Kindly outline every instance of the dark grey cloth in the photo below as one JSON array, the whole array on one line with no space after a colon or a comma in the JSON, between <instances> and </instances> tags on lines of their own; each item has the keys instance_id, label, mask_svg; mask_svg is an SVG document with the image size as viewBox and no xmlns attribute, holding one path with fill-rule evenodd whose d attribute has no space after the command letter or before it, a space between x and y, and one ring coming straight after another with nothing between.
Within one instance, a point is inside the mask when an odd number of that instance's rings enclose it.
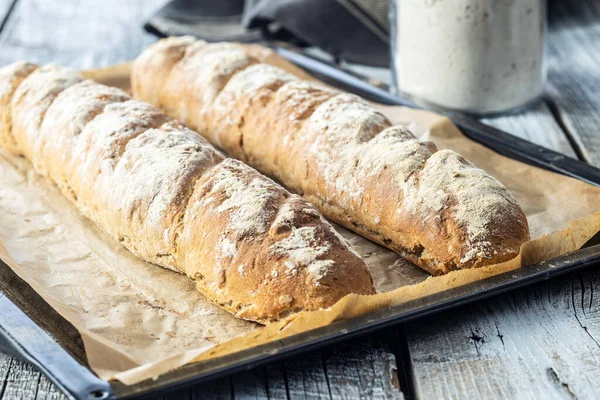
<instances>
[{"instance_id":1,"label":"dark grey cloth","mask_svg":"<svg viewBox=\"0 0 600 400\"><path fill-rule=\"evenodd\" d=\"M156 12L144 26L146 30L161 37L191 35L211 42L222 41L233 41L250 42L257 41L262 38L261 29L246 29L241 23L244 6L244 0L173 0Z\"/></svg>"},{"instance_id":2,"label":"dark grey cloth","mask_svg":"<svg viewBox=\"0 0 600 400\"><path fill-rule=\"evenodd\" d=\"M277 40L290 41L297 45L306 45L317 46L339 58L347 61L379 66L387 66L389 61L389 42L387 12L388 0L212 0L174 0L156 13L145 25L146 29L161 36L190 34L208 41L220 41L227 40L247 42L266 40Z\"/></svg>"}]
</instances>

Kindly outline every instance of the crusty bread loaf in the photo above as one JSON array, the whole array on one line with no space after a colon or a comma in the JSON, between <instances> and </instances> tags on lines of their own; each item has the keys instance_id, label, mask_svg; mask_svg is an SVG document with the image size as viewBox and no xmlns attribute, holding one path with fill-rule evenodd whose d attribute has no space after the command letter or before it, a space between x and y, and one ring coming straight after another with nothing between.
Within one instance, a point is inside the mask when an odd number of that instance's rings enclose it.
<instances>
[{"instance_id":1,"label":"crusty bread loaf","mask_svg":"<svg viewBox=\"0 0 600 400\"><path fill-rule=\"evenodd\" d=\"M156 264L186 274L196 282L198 290L216 304L242 318L262 322L274 320L296 311L317 309L331 305L348 293L370 294L374 291L371 277L363 261L331 227L311 204L287 191L245 164L223 156L203 138L151 106L133 99L123 91L86 80L76 71L54 65L40 67L27 63L17 63L0 70L0 141L10 152L27 157L37 171L52 180L82 213L139 257Z\"/></svg>"},{"instance_id":2,"label":"crusty bread loaf","mask_svg":"<svg viewBox=\"0 0 600 400\"><path fill-rule=\"evenodd\" d=\"M359 97L327 88L315 82L303 80L271 64L276 57L269 51L232 43L209 44L185 37L162 40L142 53L134 63L132 74L132 88L135 97L148 101L184 122L222 149L278 180L316 205L325 216L395 251L433 274L441 274L454 270L498 263L515 257L529 236L526 217L514 198L501 183L451 150L438 150L433 143L419 141L404 127L392 126L388 119Z\"/></svg>"}]
</instances>

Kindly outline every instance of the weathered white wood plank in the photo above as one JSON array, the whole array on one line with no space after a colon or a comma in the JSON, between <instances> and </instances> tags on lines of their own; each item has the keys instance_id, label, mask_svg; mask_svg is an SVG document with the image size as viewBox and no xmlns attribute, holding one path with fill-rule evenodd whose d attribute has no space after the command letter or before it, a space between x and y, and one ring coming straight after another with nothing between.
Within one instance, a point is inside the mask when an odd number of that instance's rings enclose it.
<instances>
[{"instance_id":1,"label":"weathered white wood plank","mask_svg":"<svg viewBox=\"0 0 600 400\"><path fill-rule=\"evenodd\" d=\"M485 119L481 121L485 123L503 130L511 134L539 145L543 147L557 151L573 158L577 158L576 154L568 140L566 135L557 122L547 104L543 101L533 108L523 113L514 115Z\"/></svg>"},{"instance_id":2,"label":"weathered white wood plank","mask_svg":"<svg viewBox=\"0 0 600 400\"><path fill-rule=\"evenodd\" d=\"M254 400L261 399L332 399L336 400L360 398L377 399L397 398L402 399L403 395L399 388L396 367L396 361L387 344L383 341L364 338L341 344L325 350L314 352L270 365L197 386L191 389L171 393L155 399L201 399L205 398Z\"/></svg>"},{"instance_id":3,"label":"weathered white wood plank","mask_svg":"<svg viewBox=\"0 0 600 400\"><path fill-rule=\"evenodd\" d=\"M38 391L38 386L41 376L41 374L30 365L19 361L20 360L12 360L10 372L7 378L3 395L3 398L10 399L35 399ZM52 388L53 391L57 389Z\"/></svg>"},{"instance_id":4,"label":"weathered white wood plank","mask_svg":"<svg viewBox=\"0 0 600 400\"><path fill-rule=\"evenodd\" d=\"M254 374L254 386L258 388L260 394L264 384L268 398L275 399L285 398L296 399L340 399L363 398L375 399L384 398L403 398L402 393L397 386L396 361L386 342L365 338L337 345L319 352L313 352L265 367L265 374ZM232 379L234 388L236 388L235 375ZM235 397L240 393L234 391Z\"/></svg>"},{"instance_id":5,"label":"weathered white wood plank","mask_svg":"<svg viewBox=\"0 0 600 400\"><path fill-rule=\"evenodd\" d=\"M12 358L7 355L0 353L0 399L50 399L54 400L66 398L48 379L30 365L19 360Z\"/></svg>"},{"instance_id":6,"label":"weathered white wood plank","mask_svg":"<svg viewBox=\"0 0 600 400\"><path fill-rule=\"evenodd\" d=\"M225 378L212 381L202 385L199 385L190 389L190 398L194 400L199 400L208 398L218 400L228 400L232 398L232 384L230 378ZM179 398L185 399L184 393L179 397L177 393L176 393L166 395L167 398Z\"/></svg>"},{"instance_id":7,"label":"weathered white wood plank","mask_svg":"<svg viewBox=\"0 0 600 400\"><path fill-rule=\"evenodd\" d=\"M12 358L4 354L0 353L0 399L2 399L9 376L12 362Z\"/></svg>"},{"instance_id":8,"label":"weathered white wood plank","mask_svg":"<svg viewBox=\"0 0 600 400\"><path fill-rule=\"evenodd\" d=\"M593 287L600 285L600 273L590 272L583 274L576 274L495 298L423 320L409 326L407 330L414 364L414 378L419 396L425 398L596 398L600 392L600 348L598 342L600 338L600 300L592 295Z\"/></svg>"},{"instance_id":9,"label":"weathered white wood plank","mask_svg":"<svg viewBox=\"0 0 600 400\"><path fill-rule=\"evenodd\" d=\"M292 399L336 399L367 398L371 399L386 398L403 398L402 394L397 384L396 360L386 343L367 338L340 344L319 352L313 352L266 368L267 385L269 398L277 399L288 397Z\"/></svg>"},{"instance_id":10,"label":"weathered white wood plank","mask_svg":"<svg viewBox=\"0 0 600 400\"><path fill-rule=\"evenodd\" d=\"M104 66L130 60L157 38L144 32L141 24L156 8L165 3L165 0L122 0L90 1L66 0L57 1L43 0L21 0L17 4L0 35L0 66L22 59L40 63L55 62L76 68L87 68Z\"/></svg>"},{"instance_id":11,"label":"weathered white wood plank","mask_svg":"<svg viewBox=\"0 0 600 400\"><path fill-rule=\"evenodd\" d=\"M42 373L38 384L37 392L36 396L36 400L61 400L66 399L66 396L56 388L56 386L49 381Z\"/></svg>"},{"instance_id":12,"label":"weathered white wood plank","mask_svg":"<svg viewBox=\"0 0 600 400\"><path fill-rule=\"evenodd\" d=\"M600 32L598 25L600 17L600 0L549 1L550 27L548 53L549 80L550 86L549 91L558 113L585 157L594 165L600 165Z\"/></svg>"},{"instance_id":13,"label":"weathered white wood plank","mask_svg":"<svg viewBox=\"0 0 600 400\"><path fill-rule=\"evenodd\" d=\"M343 343L333 349L332 354L324 359L324 363L327 375L332 398L341 399L364 398L373 399L404 398L402 393L393 382L397 382L395 357L389 351L387 346L382 347L371 341L362 342L357 349L352 343Z\"/></svg>"},{"instance_id":14,"label":"weathered white wood plank","mask_svg":"<svg viewBox=\"0 0 600 400\"><path fill-rule=\"evenodd\" d=\"M266 378L264 369L261 368L237 374L231 377L232 387L232 398L237 399L251 400L256 399L264 399L268 398L268 391Z\"/></svg>"},{"instance_id":15,"label":"weathered white wood plank","mask_svg":"<svg viewBox=\"0 0 600 400\"><path fill-rule=\"evenodd\" d=\"M281 399L288 398L288 383L286 380L286 368L283 362L278 362L273 364L265 366L265 375L267 382L268 397L274 399ZM318 354L319 359L321 354Z\"/></svg>"},{"instance_id":16,"label":"weathered white wood plank","mask_svg":"<svg viewBox=\"0 0 600 400\"><path fill-rule=\"evenodd\" d=\"M282 373L284 374L284 381L287 385L287 390L291 399L330 399L330 391L328 374L331 372L324 369L324 361L327 357L327 351L321 352L313 352L283 363ZM269 395L273 398L277 398L286 393L281 391L281 387L275 387L276 390L271 390L272 382L277 382L273 374L269 374ZM356 344L352 350L355 351L363 344ZM271 367L266 371L272 371L275 369Z\"/></svg>"}]
</instances>

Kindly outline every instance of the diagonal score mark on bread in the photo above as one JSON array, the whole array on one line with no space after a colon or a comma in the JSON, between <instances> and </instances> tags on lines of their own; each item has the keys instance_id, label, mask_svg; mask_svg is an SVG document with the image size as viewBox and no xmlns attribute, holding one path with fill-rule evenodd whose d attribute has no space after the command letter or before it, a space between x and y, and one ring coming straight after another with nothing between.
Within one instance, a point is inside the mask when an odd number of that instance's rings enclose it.
<instances>
[{"instance_id":1,"label":"diagonal score mark on bread","mask_svg":"<svg viewBox=\"0 0 600 400\"><path fill-rule=\"evenodd\" d=\"M374 292L371 276L361 259L310 204L239 161L227 159L199 135L151 106L133 99L123 91L86 80L76 71L55 65L41 67L27 63L17 63L0 69L0 142L9 152L28 158L37 172L51 180L78 209L112 237L142 259L187 275L194 280L199 291L216 304L242 318L260 322L276 320L294 312L328 307L348 293L370 294Z\"/></svg>"},{"instance_id":2,"label":"diagonal score mark on bread","mask_svg":"<svg viewBox=\"0 0 600 400\"><path fill-rule=\"evenodd\" d=\"M209 44L186 37L161 40L143 52L133 64L131 80L134 96L162 108L170 115L179 119L234 157L242 160L279 181L314 204L326 217L393 250L433 274L442 274L454 270L496 264L513 258L518 254L521 244L529 240L529 231L525 215L512 194L498 181L451 150L438 150L432 142L419 142L407 128L396 126L361 98L325 87L317 82L302 80L273 64L284 64L268 49L231 43Z\"/></svg>"}]
</instances>

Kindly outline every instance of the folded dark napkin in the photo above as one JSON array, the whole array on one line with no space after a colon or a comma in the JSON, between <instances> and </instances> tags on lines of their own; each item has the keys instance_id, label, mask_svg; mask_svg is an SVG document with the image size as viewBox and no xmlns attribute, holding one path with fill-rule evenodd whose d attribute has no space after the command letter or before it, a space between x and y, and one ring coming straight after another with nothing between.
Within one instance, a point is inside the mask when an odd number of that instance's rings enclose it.
<instances>
[{"instance_id":1,"label":"folded dark napkin","mask_svg":"<svg viewBox=\"0 0 600 400\"><path fill-rule=\"evenodd\" d=\"M319 47L338 58L346 61L377 66L387 66L389 62L389 45L388 0L198 0L175 0L170 2L152 16L145 26L148 31L160 36L191 35L209 41L229 41L252 42L263 40L288 41L300 46L308 45Z\"/></svg>"},{"instance_id":2,"label":"folded dark napkin","mask_svg":"<svg viewBox=\"0 0 600 400\"><path fill-rule=\"evenodd\" d=\"M260 40L262 36L260 28L247 29L241 25L242 15L244 7L244 0L173 0L156 12L144 26L146 30L161 37L191 35L211 42L220 41L230 41L251 42Z\"/></svg>"}]
</instances>

